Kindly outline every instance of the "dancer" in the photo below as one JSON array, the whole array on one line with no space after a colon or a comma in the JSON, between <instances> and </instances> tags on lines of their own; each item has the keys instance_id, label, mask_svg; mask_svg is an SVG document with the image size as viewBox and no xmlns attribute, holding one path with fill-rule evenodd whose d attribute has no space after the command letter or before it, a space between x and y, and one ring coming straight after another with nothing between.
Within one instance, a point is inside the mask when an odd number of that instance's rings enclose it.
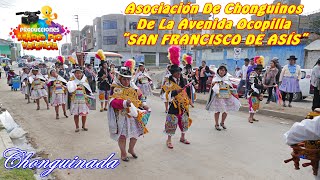
<instances>
[{"instance_id":1,"label":"dancer","mask_svg":"<svg viewBox=\"0 0 320 180\"><path fill-rule=\"evenodd\" d=\"M132 75L130 69L127 67L121 67L112 85L111 90L110 103L108 113L109 128L110 136L113 140L117 141L121 152L121 160L128 162L129 158L127 157L126 146L127 139L130 139L128 152L136 159L138 157L135 152L134 148L137 141L138 137L148 132L146 128L147 120L150 114L150 109L146 105L146 103L142 103L140 99L142 95L137 86L131 81Z\"/></svg>"},{"instance_id":2,"label":"dancer","mask_svg":"<svg viewBox=\"0 0 320 180\"><path fill-rule=\"evenodd\" d=\"M89 114L89 110L88 103L89 105L88 95L92 95L92 91L89 85L86 77L83 73L83 69L82 71L79 67L75 69L74 70L74 80L68 82L67 87L71 96L70 111L73 116L74 114L74 120L76 128L75 132L79 132L79 116L83 117L82 118L82 130L87 131L88 131L88 128L86 128L86 123L87 115Z\"/></svg>"},{"instance_id":3,"label":"dancer","mask_svg":"<svg viewBox=\"0 0 320 180\"><path fill-rule=\"evenodd\" d=\"M101 67L100 71L98 73L98 81L99 95L99 99L101 103L101 105L100 112L107 111L108 100L110 92L111 85L112 83L112 79L109 71L107 62L103 61L101 61L100 67Z\"/></svg>"},{"instance_id":4,"label":"dancer","mask_svg":"<svg viewBox=\"0 0 320 180\"><path fill-rule=\"evenodd\" d=\"M197 81L196 76L192 69L192 57L189 55L184 55L183 58L183 62L185 62L185 72L183 73L183 77L186 79L188 84L191 83L191 85L186 89L189 96L190 101L190 105L193 107L195 106L193 105L196 98L196 95L194 86L196 85Z\"/></svg>"},{"instance_id":5,"label":"dancer","mask_svg":"<svg viewBox=\"0 0 320 180\"><path fill-rule=\"evenodd\" d=\"M139 62L139 67L134 77L134 81L136 84L140 89L145 97L147 98L147 97L152 95L152 89L150 84L152 84L152 80L149 75L145 68L144 64L142 61L140 64Z\"/></svg>"},{"instance_id":6,"label":"dancer","mask_svg":"<svg viewBox=\"0 0 320 180\"><path fill-rule=\"evenodd\" d=\"M162 80L161 87L163 86L164 84L168 79L171 75L170 70L171 64L168 64L166 70L165 74ZM163 89L161 88L161 89L160 96L163 101L164 101L165 107L165 113L168 113L168 106L169 102L167 100L165 96L165 93Z\"/></svg>"},{"instance_id":7,"label":"dancer","mask_svg":"<svg viewBox=\"0 0 320 180\"><path fill-rule=\"evenodd\" d=\"M21 75L21 88L22 86L21 90L22 94L26 95L25 96L25 99L28 100L28 105L30 102L30 85L28 81L30 74L30 69L26 66L22 68L23 71Z\"/></svg>"},{"instance_id":8,"label":"dancer","mask_svg":"<svg viewBox=\"0 0 320 180\"><path fill-rule=\"evenodd\" d=\"M50 71L49 69L49 78L47 86L48 86L49 92L49 101L51 104L51 105L55 107L56 117L56 119L59 119L59 106L63 106L62 107L64 114L65 117L68 118L66 111L67 93L67 89L66 87L67 81L59 75L58 74L55 69L51 69Z\"/></svg>"},{"instance_id":9,"label":"dancer","mask_svg":"<svg viewBox=\"0 0 320 180\"><path fill-rule=\"evenodd\" d=\"M189 128L192 122L189 116L189 108L190 100L186 91L185 90L187 83L186 79L183 78L181 73L182 69L179 67L180 61L180 48L177 46L171 46L168 50L169 54L168 56L172 64L170 70L171 75L165 83L166 84L162 87L165 93L165 97L169 103L169 109L168 113L166 117L165 128L165 132L168 136L166 144L169 149L173 149L171 138L175 133L178 125L181 131L180 143L181 142L185 144L190 144L190 142L186 139L185 134Z\"/></svg>"},{"instance_id":10,"label":"dancer","mask_svg":"<svg viewBox=\"0 0 320 180\"><path fill-rule=\"evenodd\" d=\"M299 93L301 92L299 84L299 80L301 79L301 70L300 66L296 64L296 62L297 58L293 55L292 55L287 59L289 62L289 64L284 66L280 75L279 82L280 80L280 86L279 88L282 93L283 105L283 107L287 107L286 102L285 104L287 94L289 94L289 102L288 107L292 107L291 103L292 103L294 93Z\"/></svg>"},{"instance_id":11,"label":"dancer","mask_svg":"<svg viewBox=\"0 0 320 180\"><path fill-rule=\"evenodd\" d=\"M233 96L231 89L232 87L232 83L231 83L227 74L227 68L223 65L222 65L217 69L217 73L212 82L209 98L206 108L207 110L212 111L216 114L214 114L215 122L215 126L216 130L221 131L220 125L223 129L227 129L225 125L225 121L227 117L227 113L233 111L238 111L241 105L239 100ZM222 114L222 119L219 127L219 117L221 112Z\"/></svg>"},{"instance_id":12,"label":"dancer","mask_svg":"<svg viewBox=\"0 0 320 180\"><path fill-rule=\"evenodd\" d=\"M249 111L250 115L248 119L249 124L250 123L253 123L253 121L259 121L255 119L254 118L255 113L259 110L260 102L261 101L263 100L263 95L262 91L266 88L263 84L262 81L262 76L261 74L263 69L263 65L258 63L254 69L256 71L251 72L249 79L249 88L248 95Z\"/></svg>"},{"instance_id":13,"label":"dancer","mask_svg":"<svg viewBox=\"0 0 320 180\"><path fill-rule=\"evenodd\" d=\"M35 100L37 104L37 110L40 110L40 99L43 98L47 106L48 111L49 110L49 106L47 96L48 98L48 95L45 86L46 86L45 83L46 80L44 76L39 73L39 69L38 67L34 67L32 70L32 74L29 78L29 82L31 85L31 98Z\"/></svg>"}]
</instances>

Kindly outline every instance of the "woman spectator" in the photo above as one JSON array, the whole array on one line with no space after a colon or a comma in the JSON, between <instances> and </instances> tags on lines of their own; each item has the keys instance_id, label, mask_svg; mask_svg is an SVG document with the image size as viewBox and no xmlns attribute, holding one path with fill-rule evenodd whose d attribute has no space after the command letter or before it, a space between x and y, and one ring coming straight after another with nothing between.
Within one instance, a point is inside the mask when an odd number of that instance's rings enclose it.
<instances>
[{"instance_id":1,"label":"woman spectator","mask_svg":"<svg viewBox=\"0 0 320 180\"><path fill-rule=\"evenodd\" d=\"M301 69L299 65L296 65L296 62L297 58L293 55L292 55L287 59L289 62L289 64L284 66L280 75L280 79L279 79L281 86L280 84L280 88L279 88L282 93L283 103L283 107L286 107L286 102L285 104L287 94L289 94L289 102L288 106L291 107L292 107L291 103L293 99L293 93L296 93L301 92L299 84L299 80L301 79Z\"/></svg>"},{"instance_id":2,"label":"woman spectator","mask_svg":"<svg viewBox=\"0 0 320 180\"><path fill-rule=\"evenodd\" d=\"M267 87L268 93L268 98L266 104L269 104L271 100L273 93L272 93L276 86L277 86L276 82L276 78L278 71L278 69L276 67L276 61L272 60L271 59L270 65L270 69L269 67L264 75L263 82L263 84Z\"/></svg>"},{"instance_id":3,"label":"woman spectator","mask_svg":"<svg viewBox=\"0 0 320 180\"><path fill-rule=\"evenodd\" d=\"M313 100L312 111L314 111L318 108L320 108L320 96L319 92L320 86L320 58L319 58L314 67L312 71L311 79L311 83L314 88L314 96Z\"/></svg>"}]
</instances>

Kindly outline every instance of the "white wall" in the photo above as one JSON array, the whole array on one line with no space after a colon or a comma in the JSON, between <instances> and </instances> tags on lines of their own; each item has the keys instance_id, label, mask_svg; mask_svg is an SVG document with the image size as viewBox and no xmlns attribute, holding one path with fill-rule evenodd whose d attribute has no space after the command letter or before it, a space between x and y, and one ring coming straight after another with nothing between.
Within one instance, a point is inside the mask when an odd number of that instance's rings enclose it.
<instances>
[{"instance_id":1,"label":"white wall","mask_svg":"<svg viewBox=\"0 0 320 180\"><path fill-rule=\"evenodd\" d=\"M224 60L224 56L223 51L221 52L211 52L211 49L206 49L202 51L202 61L215 60Z\"/></svg>"}]
</instances>

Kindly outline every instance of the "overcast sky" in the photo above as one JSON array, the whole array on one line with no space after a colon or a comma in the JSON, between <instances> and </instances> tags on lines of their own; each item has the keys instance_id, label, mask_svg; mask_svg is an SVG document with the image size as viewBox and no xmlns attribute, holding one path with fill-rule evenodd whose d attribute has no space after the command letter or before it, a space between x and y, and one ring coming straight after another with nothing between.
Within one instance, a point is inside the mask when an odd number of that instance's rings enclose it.
<instances>
[{"instance_id":1,"label":"overcast sky","mask_svg":"<svg viewBox=\"0 0 320 180\"><path fill-rule=\"evenodd\" d=\"M75 30L77 29L77 24L74 19L73 15L79 15L80 29L86 25L92 25L94 17L99 17L103 15L123 12L128 4L132 2L139 4L158 4L161 2L170 3L170 0L95 0L46 0L0 0L0 38L8 39L11 26L14 29L21 21L21 16L16 16L15 13L22 11L34 11L41 10L42 6L48 5L52 7L54 13L58 13L58 19L53 21ZM202 7L205 3L210 2L214 4L222 4L222 12L225 5L229 2L240 2L243 4L252 4L253 0L240 0L236 1L220 0L211 1L209 0L197 0L197 3ZM302 0L302 4L305 6L304 13L315 11L320 9L320 0ZM59 51L48 51L44 50L42 51L26 51L25 54L32 54L36 56L57 56ZM225 17L236 21L244 17L248 18L251 16L237 15L227 15L222 14L215 16L220 18ZM258 4L272 3L274 0L260 0ZM70 42L70 37L62 39L61 43Z\"/></svg>"}]
</instances>

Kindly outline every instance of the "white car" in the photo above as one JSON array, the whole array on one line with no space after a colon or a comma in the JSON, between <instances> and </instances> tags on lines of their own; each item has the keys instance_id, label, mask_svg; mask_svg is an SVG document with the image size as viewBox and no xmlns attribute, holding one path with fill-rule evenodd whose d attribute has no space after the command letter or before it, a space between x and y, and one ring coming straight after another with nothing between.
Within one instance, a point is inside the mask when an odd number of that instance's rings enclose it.
<instances>
[{"instance_id":1,"label":"white car","mask_svg":"<svg viewBox=\"0 0 320 180\"><path fill-rule=\"evenodd\" d=\"M311 90L312 86L311 83L311 79L312 69L301 69L302 74L301 79L299 82L301 92L299 93L294 93L293 101L302 101L300 100L304 99L309 96L313 96L313 94Z\"/></svg>"},{"instance_id":2,"label":"white car","mask_svg":"<svg viewBox=\"0 0 320 180\"><path fill-rule=\"evenodd\" d=\"M41 58L35 58L35 61L38 63L44 63L44 60Z\"/></svg>"}]
</instances>

